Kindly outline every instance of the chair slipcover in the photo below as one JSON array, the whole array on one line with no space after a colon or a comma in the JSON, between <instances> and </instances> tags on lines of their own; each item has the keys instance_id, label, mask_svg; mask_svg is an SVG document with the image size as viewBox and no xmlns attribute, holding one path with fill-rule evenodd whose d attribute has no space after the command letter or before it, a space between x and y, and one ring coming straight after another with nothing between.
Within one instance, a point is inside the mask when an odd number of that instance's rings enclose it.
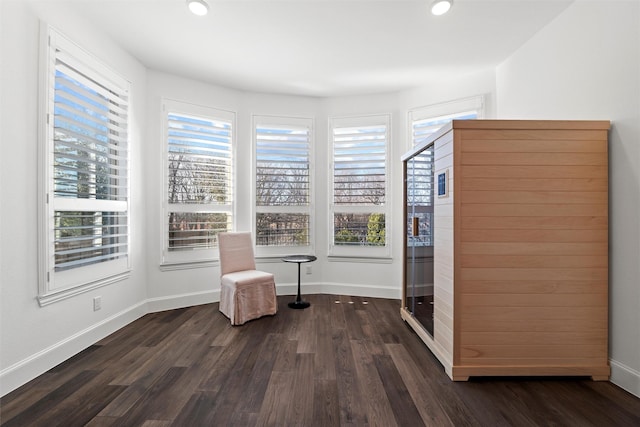
<instances>
[{"instance_id":1,"label":"chair slipcover","mask_svg":"<svg viewBox=\"0 0 640 427\"><path fill-rule=\"evenodd\" d=\"M219 310L229 318L232 325L241 325L250 320L267 315L274 315L277 311L277 304L274 275L269 273L256 270L251 233L247 232L230 233L218 233L221 276Z\"/></svg>"}]
</instances>

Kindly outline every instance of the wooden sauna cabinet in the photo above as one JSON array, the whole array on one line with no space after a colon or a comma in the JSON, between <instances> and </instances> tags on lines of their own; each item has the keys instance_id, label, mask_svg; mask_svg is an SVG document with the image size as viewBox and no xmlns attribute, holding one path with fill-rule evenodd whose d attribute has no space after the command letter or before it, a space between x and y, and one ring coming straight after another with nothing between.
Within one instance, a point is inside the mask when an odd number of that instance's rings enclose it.
<instances>
[{"instance_id":1,"label":"wooden sauna cabinet","mask_svg":"<svg viewBox=\"0 0 640 427\"><path fill-rule=\"evenodd\" d=\"M608 358L608 162L607 149L609 121L458 120L444 127L403 157L405 188L404 276L402 318L411 326L440 361L451 380L466 380L471 376L589 376L596 380L608 380L610 373Z\"/></svg>"}]
</instances>

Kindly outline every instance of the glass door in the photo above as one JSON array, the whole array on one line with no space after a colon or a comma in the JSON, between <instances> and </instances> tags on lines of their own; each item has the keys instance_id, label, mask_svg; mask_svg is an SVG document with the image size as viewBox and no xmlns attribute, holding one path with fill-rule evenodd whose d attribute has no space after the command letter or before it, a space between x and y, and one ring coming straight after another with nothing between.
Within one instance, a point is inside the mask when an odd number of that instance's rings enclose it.
<instances>
[{"instance_id":1,"label":"glass door","mask_svg":"<svg viewBox=\"0 0 640 427\"><path fill-rule=\"evenodd\" d=\"M405 304L406 309L420 322L428 333L433 337L434 289L433 253L434 193L434 159L433 144L424 148L408 159L405 166L406 227Z\"/></svg>"}]
</instances>

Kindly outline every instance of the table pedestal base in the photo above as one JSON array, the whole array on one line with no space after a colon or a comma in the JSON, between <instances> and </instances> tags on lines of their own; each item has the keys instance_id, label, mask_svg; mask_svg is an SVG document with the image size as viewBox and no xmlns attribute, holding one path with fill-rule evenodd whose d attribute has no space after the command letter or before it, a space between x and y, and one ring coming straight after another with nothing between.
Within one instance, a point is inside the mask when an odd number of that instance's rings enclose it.
<instances>
[{"instance_id":1,"label":"table pedestal base","mask_svg":"<svg viewBox=\"0 0 640 427\"><path fill-rule=\"evenodd\" d=\"M294 302L288 303L288 307L294 309L305 309L309 307L310 303L302 300L301 295L301 263L314 261L317 259L315 256L303 255L294 255L281 258L285 262L293 262L297 263L298 267L298 275L297 292L297 296Z\"/></svg>"},{"instance_id":2,"label":"table pedestal base","mask_svg":"<svg viewBox=\"0 0 640 427\"><path fill-rule=\"evenodd\" d=\"M294 309L304 309L309 307L310 305L310 303L305 301L296 301L288 303L288 307Z\"/></svg>"}]
</instances>

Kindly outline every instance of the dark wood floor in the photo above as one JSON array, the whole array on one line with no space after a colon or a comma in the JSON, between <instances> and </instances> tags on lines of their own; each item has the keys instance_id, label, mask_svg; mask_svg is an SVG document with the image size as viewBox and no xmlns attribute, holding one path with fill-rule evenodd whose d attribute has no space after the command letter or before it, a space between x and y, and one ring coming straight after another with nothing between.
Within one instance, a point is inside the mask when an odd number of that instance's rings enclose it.
<instances>
[{"instance_id":1,"label":"dark wood floor","mask_svg":"<svg viewBox=\"0 0 640 427\"><path fill-rule=\"evenodd\" d=\"M640 400L607 382L593 382L587 379L476 379L463 383L450 381L437 361L416 336L399 318L399 301L380 299L323 295L307 296L313 305L307 310L292 310L285 305L293 297L279 297L279 311L277 315L250 322L240 327L232 327L213 304L146 315L1 399L0 404L2 426L246 426L261 425L284 426L467 426L640 426Z\"/></svg>"}]
</instances>

